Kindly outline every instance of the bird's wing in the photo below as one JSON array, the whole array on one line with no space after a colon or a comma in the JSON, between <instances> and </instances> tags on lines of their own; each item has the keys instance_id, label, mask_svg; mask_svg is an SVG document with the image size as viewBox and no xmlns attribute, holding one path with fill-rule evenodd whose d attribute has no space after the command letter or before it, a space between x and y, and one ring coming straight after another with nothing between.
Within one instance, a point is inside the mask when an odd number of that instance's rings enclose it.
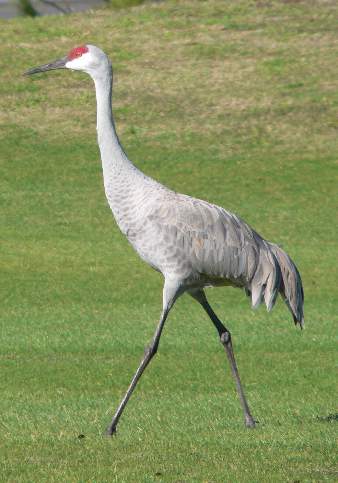
<instances>
[{"instance_id":1,"label":"bird's wing","mask_svg":"<svg viewBox=\"0 0 338 483\"><path fill-rule=\"evenodd\" d=\"M264 245L263 239L242 220L235 215L217 206L204 201L175 193L168 193L167 197L158 200L158 202L147 215L147 221L152 226L153 236L159 240L159 244L165 252L168 260L174 266L176 260L182 260L182 263L188 264L190 269L215 279L219 278L228 280L239 285L246 285L252 278L258 264L260 244Z\"/></svg>"}]
</instances>

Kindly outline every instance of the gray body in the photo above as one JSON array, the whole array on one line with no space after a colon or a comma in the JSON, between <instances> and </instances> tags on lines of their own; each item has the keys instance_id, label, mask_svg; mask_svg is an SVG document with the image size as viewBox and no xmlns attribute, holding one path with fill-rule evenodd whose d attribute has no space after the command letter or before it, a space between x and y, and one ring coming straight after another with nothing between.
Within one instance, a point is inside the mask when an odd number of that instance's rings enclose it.
<instances>
[{"instance_id":1,"label":"gray body","mask_svg":"<svg viewBox=\"0 0 338 483\"><path fill-rule=\"evenodd\" d=\"M301 281L296 267L288 256L280 247L265 240L239 217L214 204L172 191L154 180L146 176L130 163L121 165L118 173L111 177L105 185L106 197L119 227L141 258L155 269L163 274L166 279L175 280L180 286L182 291L193 291L211 286L231 286L243 288L252 299L252 306L256 308L263 299L269 311L274 304L279 291L289 307L296 322L303 323L303 298Z\"/></svg>"},{"instance_id":2,"label":"gray body","mask_svg":"<svg viewBox=\"0 0 338 483\"><path fill-rule=\"evenodd\" d=\"M301 278L295 265L286 253L276 245L265 240L247 224L237 216L216 205L172 191L144 174L130 162L119 141L114 125L111 102L112 90L112 70L109 58L97 47L89 45L73 49L65 58L30 70L27 75L62 68L85 71L94 79L97 103L97 131L102 163L105 192L110 207L120 229L142 259L164 275L163 302L161 317L153 338L107 430L108 435L114 434L121 415L144 370L157 351L163 327L170 310L178 297L186 292L199 302L210 318L218 333L227 355L242 407L246 426L254 427L255 423L248 406L241 383L235 359L230 332L221 322L207 301L204 288L211 286L232 286L244 289L247 295L251 297L253 307L257 307L263 299L268 310L272 308L279 292L283 298L292 314L295 323L303 324L303 292Z\"/></svg>"}]
</instances>

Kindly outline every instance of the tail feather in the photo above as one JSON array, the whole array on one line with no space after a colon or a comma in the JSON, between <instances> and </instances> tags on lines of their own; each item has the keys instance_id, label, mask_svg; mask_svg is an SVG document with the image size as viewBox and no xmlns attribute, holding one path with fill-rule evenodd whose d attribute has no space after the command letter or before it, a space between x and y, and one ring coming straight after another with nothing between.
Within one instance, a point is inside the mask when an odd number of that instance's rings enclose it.
<instances>
[{"instance_id":1,"label":"tail feather","mask_svg":"<svg viewBox=\"0 0 338 483\"><path fill-rule=\"evenodd\" d=\"M281 279L281 275L279 265L276 258L267 245L266 242L261 242L264 243L259 253L259 258L256 270L251 283L250 289L252 300L253 309L259 306L263 299L266 305L268 311L270 311L274 305L277 297Z\"/></svg>"},{"instance_id":2,"label":"tail feather","mask_svg":"<svg viewBox=\"0 0 338 483\"><path fill-rule=\"evenodd\" d=\"M281 271L281 281L279 291L281 295L293 316L295 324L299 324L303 329L304 323L304 316L303 312L304 294L301 277L296 266L289 256L277 245L270 243L270 248L277 260Z\"/></svg>"},{"instance_id":3,"label":"tail feather","mask_svg":"<svg viewBox=\"0 0 338 483\"><path fill-rule=\"evenodd\" d=\"M264 245L261 248L258 261L254 275L249 285L246 289L247 295L251 295L252 303L253 308L257 308L264 299L268 312L274 306L278 293L280 293L291 313L295 323L303 327L304 323L303 307L304 299L304 295L301 278L296 266L288 255L278 246L268 242L262 241Z\"/></svg>"}]
</instances>

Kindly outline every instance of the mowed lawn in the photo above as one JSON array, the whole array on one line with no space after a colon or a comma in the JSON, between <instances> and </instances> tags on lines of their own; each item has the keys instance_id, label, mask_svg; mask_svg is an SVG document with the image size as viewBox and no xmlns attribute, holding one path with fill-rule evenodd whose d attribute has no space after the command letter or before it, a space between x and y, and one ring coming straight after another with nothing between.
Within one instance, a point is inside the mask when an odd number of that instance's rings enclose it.
<instances>
[{"instance_id":1,"label":"mowed lawn","mask_svg":"<svg viewBox=\"0 0 338 483\"><path fill-rule=\"evenodd\" d=\"M0 480L14 482L188 482L337 481L337 333L338 319L337 266L338 106L337 23L338 11L336 2L186 0L149 4L127 10L102 9L77 15L0 21L1 223ZM209 290L210 302L232 332L238 363L253 415L259 422L255 430L246 429L225 355L213 326L196 302L183 296L170 313L158 354L146 371L121 420L117 436L111 440L102 435L153 334L161 308L162 276L140 261L117 228L105 200L96 138L95 97L92 82L85 74L61 71L24 79L22 71L65 55L71 48L85 42L101 46L113 59L115 78L113 102L118 132L129 156L143 171L178 191L217 203L240 215L265 237L282 245L297 263L304 282L306 330L295 329L290 315L281 300L269 315L263 307L253 312L242 291L229 288Z\"/></svg>"}]
</instances>

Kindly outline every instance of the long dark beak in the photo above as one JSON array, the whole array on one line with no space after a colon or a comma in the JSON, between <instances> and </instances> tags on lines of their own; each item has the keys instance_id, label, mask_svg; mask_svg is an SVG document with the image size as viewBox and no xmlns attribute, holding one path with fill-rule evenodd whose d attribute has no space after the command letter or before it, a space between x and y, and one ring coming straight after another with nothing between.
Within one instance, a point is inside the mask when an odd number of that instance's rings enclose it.
<instances>
[{"instance_id":1,"label":"long dark beak","mask_svg":"<svg viewBox=\"0 0 338 483\"><path fill-rule=\"evenodd\" d=\"M29 70L24 73L24 75L31 75L51 70L60 69L65 68L65 64L67 63L68 59L69 58L65 57L64 58L56 60L56 61L36 67Z\"/></svg>"}]
</instances>

